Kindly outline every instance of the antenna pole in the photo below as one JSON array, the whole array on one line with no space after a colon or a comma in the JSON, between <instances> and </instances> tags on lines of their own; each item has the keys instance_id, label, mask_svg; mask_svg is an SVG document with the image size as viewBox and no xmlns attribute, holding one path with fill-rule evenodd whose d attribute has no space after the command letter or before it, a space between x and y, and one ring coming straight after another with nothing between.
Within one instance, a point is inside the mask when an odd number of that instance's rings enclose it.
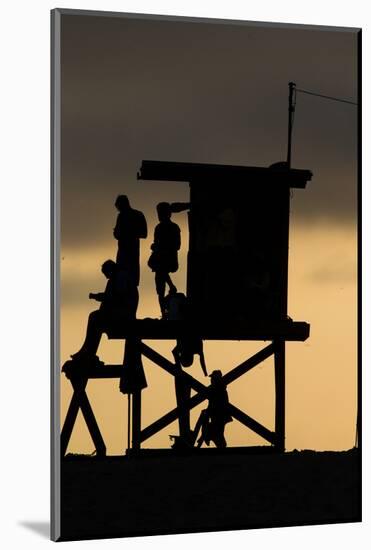
<instances>
[{"instance_id":1,"label":"antenna pole","mask_svg":"<svg viewBox=\"0 0 371 550\"><path fill-rule=\"evenodd\" d=\"M295 108L293 101L294 91L296 84L293 82L289 82L289 92L288 123L288 141L287 162L288 168L291 168L291 149L292 138L293 116Z\"/></svg>"}]
</instances>

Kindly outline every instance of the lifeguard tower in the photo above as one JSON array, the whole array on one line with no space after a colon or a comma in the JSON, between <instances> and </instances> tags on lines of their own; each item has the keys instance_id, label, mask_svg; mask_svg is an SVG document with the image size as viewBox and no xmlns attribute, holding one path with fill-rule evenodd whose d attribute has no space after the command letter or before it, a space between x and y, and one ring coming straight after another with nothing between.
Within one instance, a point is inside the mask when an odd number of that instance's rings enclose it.
<instances>
[{"instance_id":1,"label":"lifeguard tower","mask_svg":"<svg viewBox=\"0 0 371 550\"><path fill-rule=\"evenodd\" d=\"M188 182L190 187L189 222L189 247L187 265L187 295L193 314L192 321L136 320L124 326L106 330L109 338L135 341L139 354L175 377L176 373L175 365L146 344L144 340L176 340L182 334L191 331L203 340L246 341L265 341L270 343L261 350L225 374L222 379L228 385L268 358L274 355L275 385L275 430L271 431L231 403L230 415L268 441L272 449L281 452L285 451L285 345L287 341L305 341L309 336L309 323L289 319L287 309L290 194L292 189L304 189L312 176L310 171L289 168L287 163L278 163L268 167L256 167L152 161L143 160L137 180L156 181ZM85 391L89 378L118 378L123 376L123 365L106 365L85 372L77 379L71 379L74 392L61 435L61 451L65 454L79 407L81 409L97 450L97 454L105 455L106 448ZM129 438L128 447L133 454L141 452L141 444L180 417L179 406L144 428L141 424L141 387L130 391L129 408ZM183 371L181 375L186 383L196 392L185 404L187 412L208 398L208 387Z\"/></svg>"}]
</instances>

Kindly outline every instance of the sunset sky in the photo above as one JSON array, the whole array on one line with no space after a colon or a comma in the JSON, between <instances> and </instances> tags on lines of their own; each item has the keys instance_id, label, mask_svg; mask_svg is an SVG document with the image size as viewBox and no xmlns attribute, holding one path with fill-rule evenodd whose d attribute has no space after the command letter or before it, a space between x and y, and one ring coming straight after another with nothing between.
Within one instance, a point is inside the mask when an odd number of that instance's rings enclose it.
<instances>
[{"instance_id":1,"label":"sunset sky","mask_svg":"<svg viewBox=\"0 0 371 550\"><path fill-rule=\"evenodd\" d=\"M98 305L88 299L88 293L104 290L105 281L99 269L104 259L115 258L117 242L112 235L117 213L113 205L117 194L128 194L133 207L145 213L150 236L142 242L139 318L160 316L152 273L147 266L156 218L155 206L159 201L187 201L189 189L186 183L136 181L136 175L143 159L231 164L264 167L286 159L288 81L295 81L298 88L357 102L357 35L356 30L296 27L271 27L255 25L104 17L81 15L62 15L62 121L61 364L80 347L85 333L87 316ZM314 176L305 190L294 190L291 202L288 314L296 321L307 321L311 326L311 336L306 342L287 343L286 449L350 449L355 441L357 363L356 359L357 309L356 205L357 185L357 107L298 93L293 136L292 167L311 170ZM118 380L89 381L87 391L110 454L121 454L126 448L127 398L118 391ZM228 388L230 400L272 430L274 419L274 387L273 362L271 358ZM173 379L150 362L144 361L148 386L143 392L143 427L175 405ZM220 369L225 373L255 351L267 345L263 342L204 342L208 370ZM265 442L235 420L225 428L228 445L253 445ZM182 246L179 257L180 268L173 279L179 290L185 291L187 240L186 214L175 214L174 219L182 228ZM95 449L80 414L68 450L72 452L91 452ZM122 363L124 342L107 340L104 335L98 355L107 363ZM177 433L176 423L146 442L144 446L169 446L169 434ZM71 384L61 376L61 419L62 423L71 397ZM152 342L152 346L170 358L174 342ZM188 371L205 383L198 361ZM196 419L198 408L191 415Z\"/></svg>"}]
</instances>

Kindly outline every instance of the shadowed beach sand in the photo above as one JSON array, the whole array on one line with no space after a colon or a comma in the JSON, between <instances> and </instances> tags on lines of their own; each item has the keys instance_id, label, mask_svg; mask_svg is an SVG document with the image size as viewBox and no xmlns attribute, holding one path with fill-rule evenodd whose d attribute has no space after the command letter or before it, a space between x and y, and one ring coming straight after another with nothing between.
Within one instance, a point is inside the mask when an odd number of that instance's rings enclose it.
<instances>
[{"instance_id":1,"label":"shadowed beach sand","mask_svg":"<svg viewBox=\"0 0 371 550\"><path fill-rule=\"evenodd\" d=\"M61 540L179 533L346 522L361 521L360 455L357 450L345 452L317 452L309 451L275 454L265 450L229 449L222 451L215 449L202 449L202 452L174 457L171 451L164 452L151 450L140 457L110 457L103 459L69 454L62 462L62 502Z\"/></svg>"}]
</instances>

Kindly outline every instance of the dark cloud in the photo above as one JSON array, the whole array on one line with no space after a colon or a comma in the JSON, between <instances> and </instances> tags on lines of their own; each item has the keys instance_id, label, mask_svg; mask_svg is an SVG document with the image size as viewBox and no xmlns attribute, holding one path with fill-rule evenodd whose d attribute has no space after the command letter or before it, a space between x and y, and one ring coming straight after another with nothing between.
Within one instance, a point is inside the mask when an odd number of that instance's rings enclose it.
<instances>
[{"instance_id":1,"label":"dark cloud","mask_svg":"<svg viewBox=\"0 0 371 550\"><path fill-rule=\"evenodd\" d=\"M158 21L76 15L62 15L62 211L63 243L70 247L77 244L93 245L107 238L114 224L115 212L112 207L116 194L125 192L131 197L133 205L150 215L159 199L182 200L187 197L187 185L135 181L142 159L186 161L266 166L286 157L288 81L294 80L298 87L353 100L357 97L357 38L355 32L334 32L293 28L271 28L201 23ZM356 196L357 145L356 107L298 94L293 141L293 166L313 170L313 180L304 192L296 192L293 210L296 216L309 222L321 218L338 223L350 223L355 219Z\"/></svg>"},{"instance_id":2,"label":"dark cloud","mask_svg":"<svg viewBox=\"0 0 371 550\"><path fill-rule=\"evenodd\" d=\"M346 285L350 283L356 284L357 280L357 267L355 262L353 263L349 261L339 266L323 265L312 271L309 275L309 279L313 282L323 284L328 284L332 286L337 285Z\"/></svg>"}]
</instances>

